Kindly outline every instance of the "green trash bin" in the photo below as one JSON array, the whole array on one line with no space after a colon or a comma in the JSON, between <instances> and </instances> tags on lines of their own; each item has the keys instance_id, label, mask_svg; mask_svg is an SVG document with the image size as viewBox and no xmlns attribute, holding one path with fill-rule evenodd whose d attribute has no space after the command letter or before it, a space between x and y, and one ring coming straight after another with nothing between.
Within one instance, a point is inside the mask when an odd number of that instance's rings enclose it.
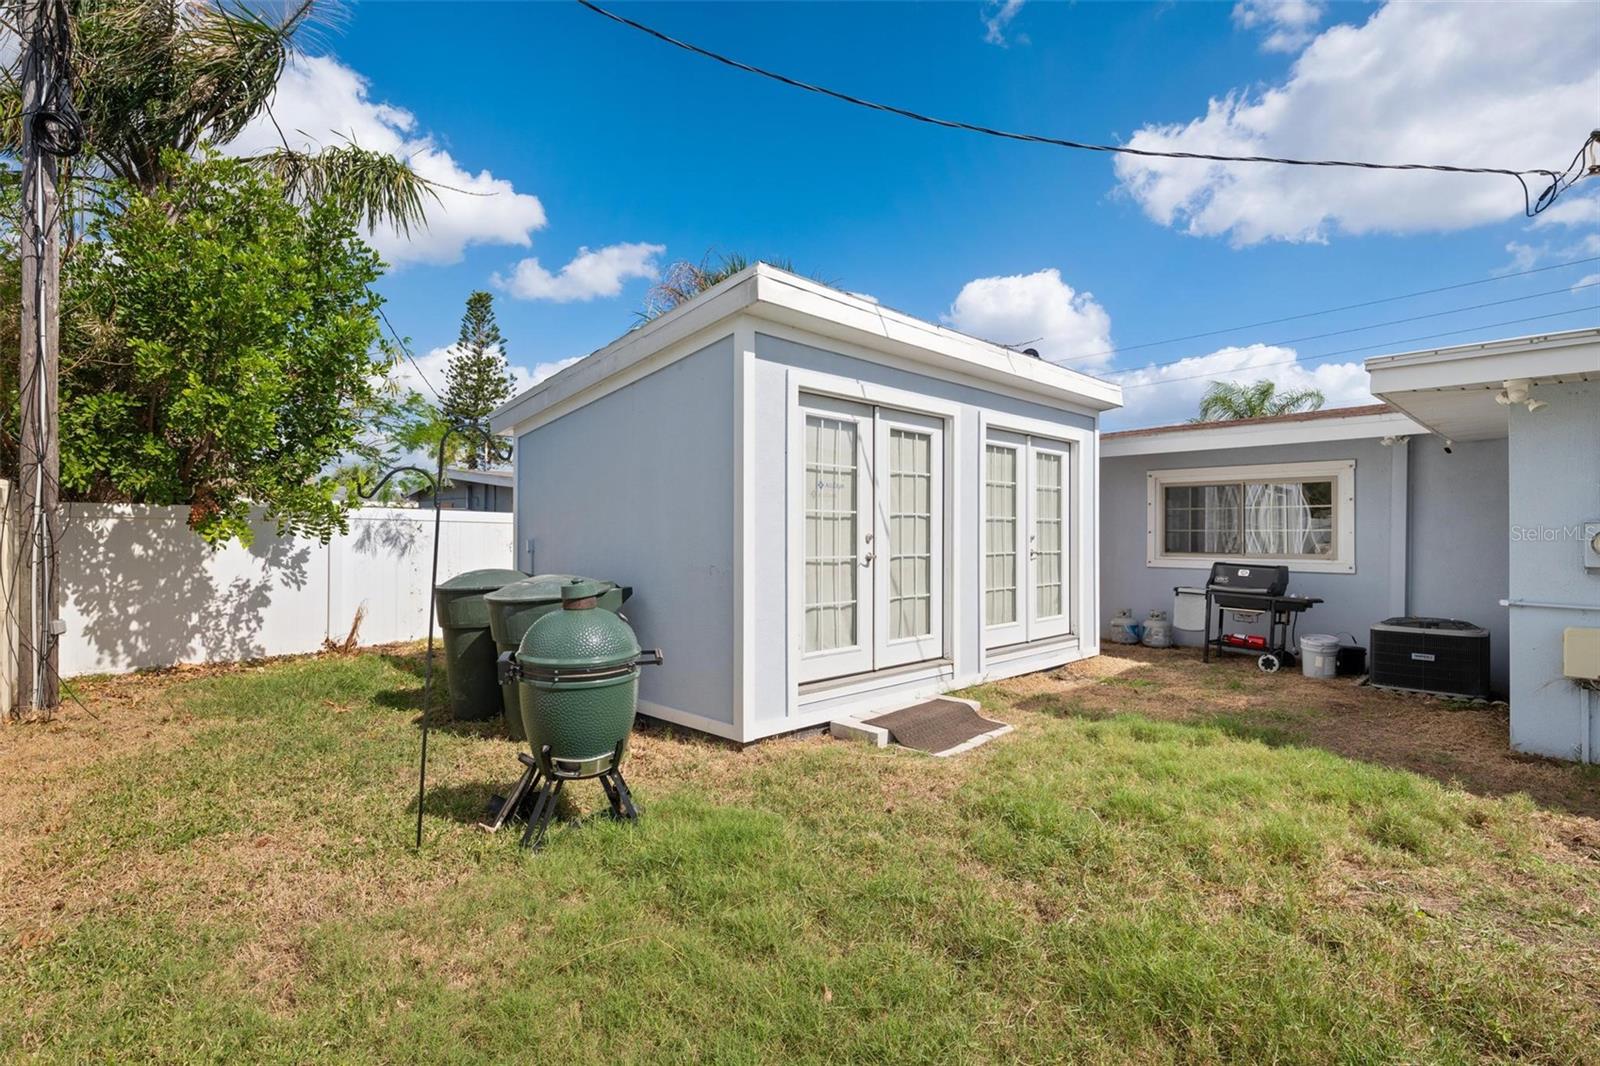
<instances>
[{"instance_id":1,"label":"green trash bin","mask_svg":"<svg viewBox=\"0 0 1600 1066\"><path fill-rule=\"evenodd\" d=\"M496 669L496 650L489 628L488 610L484 598L486 594L528 576L520 571L506 569L480 569L459 574L435 586L434 592L437 623L442 631L444 656L452 716L461 720L485 720L500 712L502 706Z\"/></svg>"},{"instance_id":2,"label":"green trash bin","mask_svg":"<svg viewBox=\"0 0 1600 1066\"><path fill-rule=\"evenodd\" d=\"M579 580L594 580L566 574L544 574L514 582L486 595L490 632L498 653L518 651L527 630L538 618L561 607L563 586ZM526 740L519 685L506 684L501 687L504 719L511 737L518 741ZM597 607L618 614L623 604L631 595L633 589L607 581L598 581L603 590L597 598Z\"/></svg>"}]
</instances>

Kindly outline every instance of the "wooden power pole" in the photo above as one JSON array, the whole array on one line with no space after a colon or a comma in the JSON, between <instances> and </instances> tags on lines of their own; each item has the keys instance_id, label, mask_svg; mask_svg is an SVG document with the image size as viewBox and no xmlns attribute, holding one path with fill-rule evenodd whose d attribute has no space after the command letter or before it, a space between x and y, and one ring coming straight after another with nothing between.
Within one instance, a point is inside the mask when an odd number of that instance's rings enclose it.
<instances>
[{"instance_id":1,"label":"wooden power pole","mask_svg":"<svg viewBox=\"0 0 1600 1066\"><path fill-rule=\"evenodd\" d=\"M23 65L22 178L21 240L22 272L20 370L18 379L20 416L16 523L18 564L14 571L19 622L17 711L49 711L59 703L58 642L58 587L55 545L58 526L59 447L58 438L59 238L58 159L40 146L40 115L52 105L68 43L65 6L58 0L22 0Z\"/></svg>"}]
</instances>

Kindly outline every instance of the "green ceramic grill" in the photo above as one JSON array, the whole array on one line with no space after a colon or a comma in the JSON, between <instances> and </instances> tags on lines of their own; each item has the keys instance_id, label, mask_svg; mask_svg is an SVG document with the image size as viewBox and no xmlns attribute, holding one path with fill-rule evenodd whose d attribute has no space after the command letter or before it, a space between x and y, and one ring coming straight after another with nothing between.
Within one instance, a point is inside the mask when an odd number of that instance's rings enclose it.
<instances>
[{"instance_id":1,"label":"green ceramic grill","mask_svg":"<svg viewBox=\"0 0 1600 1066\"><path fill-rule=\"evenodd\" d=\"M598 777L610 801L613 817L632 819L637 813L620 769L635 716L640 666L661 664L660 650L642 651L629 624L609 610L599 609L600 598L614 586L606 582L578 578L561 587L562 610L538 617L528 629L517 652L500 656L501 683L519 685L521 710L532 756L521 756L527 770L505 806L511 811L529 803L524 843L539 846L565 781Z\"/></svg>"},{"instance_id":2,"label":"green ceramic grill","mask_svg":"<svg viewBox=\"0 0 1600 1066\"><path fill-rule=\"evenodd\" d=\"M535 621L547 614L560 611L562 602L562 589L573 581L582 580L578 575L544 574L511 583L485 596L490 630L498 655L518 650L527 631ZM500 687L507 727L513 741L526 740L520 700L520 684L507 684ZM632 588L604 580L597 601L599 608L615 613L620 611L623 604L631 595Z\"/></svg>"}]
</instances>

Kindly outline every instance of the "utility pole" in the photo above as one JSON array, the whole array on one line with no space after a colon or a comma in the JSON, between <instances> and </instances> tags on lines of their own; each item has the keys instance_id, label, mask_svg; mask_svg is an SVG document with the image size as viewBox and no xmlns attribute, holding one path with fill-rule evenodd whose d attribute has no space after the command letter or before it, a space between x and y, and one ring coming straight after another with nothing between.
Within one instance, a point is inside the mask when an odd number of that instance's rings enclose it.
<instances>
[{"instance_id":1,"label":"utility pole","mask_svg":"<svg viewBox=\"0 0 1600 1066\"><path fill-rule=\"evenodd\" d=\"M58 523L59 444L58 439L59 235L58 160L52 146L40 144L50 115L59 107L57 99L68 42L65 7L59 0L22 0L23 65L21 253L22 257L21 344L18 385L20 413L17 530L18 566L14 569L19 622L17 712L48 711L59 704L57 633L58 597L55 546Z\"/></svg>"}]
</instances>

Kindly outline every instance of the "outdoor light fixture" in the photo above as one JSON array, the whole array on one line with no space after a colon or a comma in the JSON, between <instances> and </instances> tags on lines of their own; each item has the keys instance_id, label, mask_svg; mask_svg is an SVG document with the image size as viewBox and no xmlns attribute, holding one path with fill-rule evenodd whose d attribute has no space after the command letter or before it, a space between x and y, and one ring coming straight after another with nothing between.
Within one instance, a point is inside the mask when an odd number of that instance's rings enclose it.
<instances>
[{"instance_id":1,"label":"outdoor light fixture","mask_svg":"<svg viewBox=\"0 0 1600 1066\"><path fill-rule=\"evenodd\" d=\"M1530 413L1536 412L1548 406L1547 402L1535 399L1530 396L1531 384L1528 379L1508 379L1503 382L1504 387L1495 395L1496 402L1502 406L1524 405Z\"/></svg>"}]
</instances>

